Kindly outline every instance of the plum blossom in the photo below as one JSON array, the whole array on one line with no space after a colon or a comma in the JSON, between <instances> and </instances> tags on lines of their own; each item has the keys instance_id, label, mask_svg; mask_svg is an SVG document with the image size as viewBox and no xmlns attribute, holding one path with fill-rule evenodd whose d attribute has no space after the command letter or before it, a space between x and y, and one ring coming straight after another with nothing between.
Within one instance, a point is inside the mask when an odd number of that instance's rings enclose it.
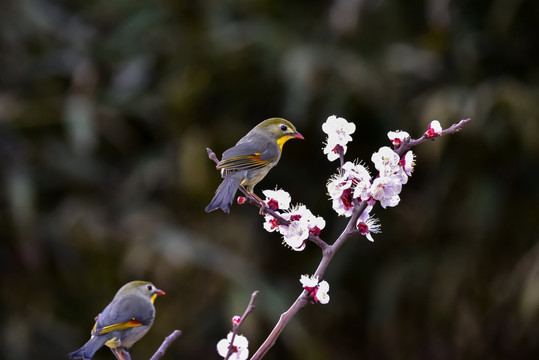
<instances>
[{"instance_id":1,"label":"plum blossom","mask_svg":"<svg viewBox=\"0 0 539 360\"><path fill-rule=\"evenodd\" d=\"M315 297L315 301L317 301L321 303L322 304L326 304L329 302L330 298L329 293L328 295L329 289L329 284L327 281L323 281L319 283L318 290L316 293Z\"/></svg>"},{"instance_id":2,"label":"plum blossom","mask_svg":"<svg viewBox=\"0 0 539 360\"><path fill-rule=\"evenodd\" d=\"M341 144L345 144L348 142L352 141L350 134L354 133L356 128L354 123L347 122L346 119L333 115L328 117L326 121L322 126L322 130L330 137L335 139Z\"/></svg>"},{"instance_id":3,"label":"plum blossom","mask_svg":"<svg viewBox=\"0 0 539 360\"><path fill-rule=\"evenodd\" d=\"M340 155L339 154L339 149L341 149L342 153L345 154L347 150L347 145L341 145L331 142L328 140L326 144L326 146L323 150L323 153L327 155L329 161L333 161L339 159Z\"/></svg>"},{"instance_id":4,"label":"plum blossom","mask_svg":"<svg viewBox=\"0 0 539 360\"><path fill-rule=\"evenodd\" d=\"M402 184L406 184L408 180L408 177L401 165L401 160L398 154L388 147L384 146L372 155L371 160L374 163L375 167L379 172L379 177L394 177L398 179Z\"/></svg>"},{"instance_id":5,"label":"plum blossom","mask_svg":"<svg viewBox=\"0 0 539 360\"><path fill-rule=\"evenodd\" d=\"M300 281L304 289L310 292L311 291L318 285L318 276L312 275L314 276L302 275L300 277Z\"/></svg>"},{"instance_id":6,"label":"plum blossom","mask_svg":"<svg viewBox=\"0 0 539 360\"><path fill-rule=\"evenodd\" d=\"M237 360L245 360L249 357L248 342L247 338L241 335L236 335L232 344L233 333L231 331L225 339L220 340L217 344L217 350L218 354L224 358L227 356L229 349L232 349L232 354L228 359Z\"/></svg>"},{"instance_id":7,"label":"plum blossom","mask_svg":"<svg viewBox=\"0 0 539 360\"><path fill-rule=\"evenodd\" d=\"M322 130L328 135L326 142L326 145L323 151L328 157L329 162L340 158L339 151L340 149L344 155L347 150L347 143L353 140L350 134L354 133L356 128L355 124L347 122L344 118L331 115L322 126Z\"/></svg>"},{"instance_id":8,"label":"plum blossom","mask_svg":"<svg viewBox=\"0 0 539 360\"><path fill-rule=\"evenodd\" d=\"M388 146L384 146L372 155L371 159L375 167L378 171L378 176L373 179L368 170L363 164L355 162L347 162L343 164L339 173L335 175L328 181L327 186L328 194L332 202L333 209L340 215L348 217L352 215L354 208L354 204L360 201L365 201L369 206L374 205L376 201L379 201L383 208L396 206L400 200L399 195L402 189L402 185L407 183L408 177L412 174L415 163L415 156L412 151L408 151L402 158Z\"/></svg>"},{"instance_id":9,"label":"plum blossom","mask_svg":"<svg viewBox=\"0 0 539 360\"><path fill-rule=\"evenodd\" d=\"M342 167L341 172L333 176L327 183L328 194L332 200L334 210L340 215L348 217L352 215L354 204L353 202L354 198L358 198L363 194L366 198L364 200L369 197L365 191L370 187L371 177L367 169L363 165L358 163L346 162Z\"/></svg>"},{"instance_id":10,"label":"plum blossom","mask_svg":"<svg viewBox=\"0 0 539 360\"><path fill-rule=\"evenodd\" d=\"M318 282L318 276L316 275L311 276L305 275L300 276L300 281L304 290L312 297L315 303L327 304L330 299L328 292L329 292L329 283L325 281Z\"/></svg>"},{"instance_id":11,"label":"plum blossom","mask_svg":"<svg viewBox=\"0 0 539 360\"><path fill-rule=\"evenodd\" d=\"M371 161L374 163L375 167L379 172L379 176L390 176L396 173L400 170L400 166L399 162L400 160L399 155L395 152L388 146L383 146L376 152L371 156Z\"/></svg>"},{"instance_id":12,"label":"plum blossom","mask_svg":"<svg viewBox=\"0 0 539 360\"><path fill-rule=\"evenodd\" d=\"M264 190L263 193L266 197L265 201L264 201L269 208L275 211L278 210L287 210L290 206L291 201L291 197L289 193L281 189L277 190Z\"/></svg>"},{"instance_id":13,"label":"plum blossom","mask_svg":"<svg viewBox=\"0 0 539 360\"><path fill-rule=\"evenodd\" d=\"M379 220L370 215L370 211L372 210L373 206L367 206L363 213L359 217L356 225L361 235L365 235L368 240L372 242L375 240L372 237L371 233L381 233L380 227Z\"/></svg>"},{"instance_id":14,"label":"plum blossom","mask_svg":"<svg viewBox=\"0 0 539 360\"><path fill-rule=\"evenodd\" d=\"M277 190L264 190L263 193L266 197L265 202L268 207L274 211L283 210L285 211L289 209L291 200L291 197L289 193L281 189ZM279 230L278 220L270 214L265 214L265 221L263 225L264 229L269 232L273 232Z\"/></svg>"},{"instance_id":15,"label":"plum blossom","mask_svg":"<svg viewBox=\"0 0 539 360\"><path fill-rule=\"evenodd\" d=\"M325 219L319 216L315 216L313 215L309 217L308 218L308 223L307 225L309 229L310 234L312 234L316 236L320 235L321 231L325 226L326 224Z\"/></svg>"},{"instance_id":16,"label":"plum blossom","mask_svg":"<svg viewBox=\"0 0 539 360\"><path fill-rule=\"evenodd\" d=\"M415 166L415 154L410 150L401 158L400 163L401 167L402 166L403 170L407 176L411 176L414 168Z\"/></svg>"},{"instance_id":17,"label":"plum blossom","mask_svg":"<svg viewBox=\"0 0 539 360\"><path fill-rule=\"evenodd\" d=\"M289 225L279 225L278 228L279 232L283 235L284 242L293 249L297 251L301 251L305 248L306 242L310 234L318 236L320 232L325 226L325 220L321 217L313 215L312 212L303 205L298 205L281 215L284 219L290 221Z\"/></svg>"},{"instance_id":18,"label":"plum blossom","mask_svg":"<svg viewBox=\"0 0 539 360\"><path fill-rule=\"evenodd\" d=\"M278 221L276 218L269 214L266 214L264 218L265 220L263 226L263 227L266 231L271 232L277 231L279 230L279 226Z\"/></svg>"},{"instance_id":19,"label":"plum blossom","mask_svg":"<svg viewBox=\"0 0 539 360\"><path fill-rule=\"evenodd\" d=\"M346 162L342 167L342 169L347 176L355 182L357 182L371 179L370 173L366 167L360 163Z\"/></svg>"},{"instance_id":20,"label":"plum blossom","mask_svg":"<svg viewBox=\"0 0 539 360\"><path fill-rule=\"evenodd\" d=\"M359 163L346 162L343 166L344 173L352 182L354 186L354 190L352 196L353 198L357 198L362 200L366 200L369 198L368 194L368 190L371 185L371 176L367 168L363 164Z\"/></svg>"},{"instance_id":21,"label":"plum blossom","mask_svg":"<svg viewBox=\"0 0 539 360\"><path fill-rule=\"evenodd\" d=\"M439 136L442 130L442 128L440 123L438 120L434 120L428 125L428 129L425 133L424 136L428 138L430 137L434 137Z\"/></svg>"},{"instance_id":22,"label":"plum blossom","mask_svg":"<svg viewBox=\"0 0 539 360\"><path fill-rule=\"evenodd\" d=\"M372 184L370 190L371 195L374 200L380 201L381 207L386 208L387 206L392 207L398 205L400 198L398 194L400 193L402 188L402 183L395 177L382 176L375 179Z\"/></svg>"},{"instance_id":23,"label":"plum blossom","mask_svg":"<svg viewBox=\"0 0 539 360\"><path fill-rule=\"evenodd\" d=\"M310 234L318 236L326 224L325 220L320 216L316 216L308 209L303 205L297 205L289 209L290 203L290 196L287 192L280 190L275 192L267 190L263 192L267 197L265 202L285 220L289 221L288 225L279 224L278 220L270 214L266 214L263 226L266 231L271 232L279 232L283 237L284 243L296 251L300 251L304 249ZM279 210L285 210L281 213Z\"/></svg>"},{"instance_id":24,"label":"plum blossom","mask_svg":"<svg viewBox=\"0 0 539 360\"><path fill-rule=\"evenodd\" d=\"M289 246L296 251L301 251L305 248L306 244L309 234L309 229L307 228L306 221L301 219L301 218L298 214L298 218L291 221L289 225L283 225L279 226L279 231L283 236L284 243Z\"/></svg>"},{"instance_id":25,"label":"plum blossom","mask_svg":"<svg viewBox=\"0 0 539 360\"><path fill-rule=\"evenodd\" d=\"M328 194L332 200L332 204L333 208L337 213L338 215L342 215L349 218L352 214L353 208L353 190L352 186L353 184L352 180L348 180L345 175L337 174L330 179L327 184Z\"/></svg>"},{"instance_id":26,"label":"plum blossom","mask_svg":"<svg viewBox=\"0 0 539 360\"><path fill-rule=\"evenodd\" d=\"M387 136L394 146L398 147L398 146L402 145L402 143L405 139L410 137L409 133L405 132L407 131L402 131L398 130L396 131L392 131L388 132Z\"/></svg>"}]
</instances>

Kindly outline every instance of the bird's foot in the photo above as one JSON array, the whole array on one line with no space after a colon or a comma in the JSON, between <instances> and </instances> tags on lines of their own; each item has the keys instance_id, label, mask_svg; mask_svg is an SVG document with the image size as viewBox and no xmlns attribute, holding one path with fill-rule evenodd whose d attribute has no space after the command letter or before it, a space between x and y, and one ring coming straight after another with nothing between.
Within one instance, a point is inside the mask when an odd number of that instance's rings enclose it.
<instances>
[{"instance_id":1,"label":"bird's foot","mask_svg":"<svg viewBox=\"0 0 539 360\"><path fill-rule=\"evenodd\" d=\"M118 360L132 360L128 351L122 348L111 348L111 350L115 356Z\"/></svg>"}]
</instances>

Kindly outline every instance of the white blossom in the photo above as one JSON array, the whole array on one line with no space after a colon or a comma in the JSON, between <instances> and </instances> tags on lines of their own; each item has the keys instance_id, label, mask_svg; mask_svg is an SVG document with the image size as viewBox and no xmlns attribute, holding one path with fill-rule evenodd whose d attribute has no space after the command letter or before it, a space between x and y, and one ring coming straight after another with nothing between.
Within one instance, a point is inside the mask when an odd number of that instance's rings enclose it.
<instances>
[{"instance_id":1,"label":"white blossom","mask_svg":"<svg viewBox=\"0 0 539 360\"><path fill-rule=\"evenodd\" d=\"M347 150L347 143L353 140L350 134L354 133L356 128L355 124L348 122L343 118L331 115L322 126L322 130L327 134L326 145L323 151L328 157L328 161L333 161L339 158L339 147L344 155Z\"/></svg>"},{"instance_id":2,"label":"white blossom","mask_svg":"<svg viewBox=\"0 0 539 360\"><path fill-rule=\"evenodd\" d=\"M247 338L241 335L236 334L233 345L231 342L233 334L234 333L230 332L225 339L220 340L217 344L217 353L225 359L230 348L233 348L233 352L229 359L236 360L245 360L249 357L248 342Z\"/></svg>"},{"instance_id":3,"label":"white blossom","mask_svg":"<svg viewBox=\"0 0 539 360\"><path fill-rule=\"evenodd\" d=\"M310 276L306 275L302 275L300 278L300 281L304 290L313 298L315 302L319 302L322 304L327 304L330 299L328 292L329 292L329 284L327 281L323 281L319 282L319 279L317 275Z\"/></svg>"},{"instance_id":4,"label":"white blossom","mask_svg":"<svg viewBox=\"0 0 539 360\"><path fill-rule=\"evenodd\" d=\"M379 177L393 177L399 180L400 184L406 184L408 180L408 176L401 165L401 160L398 154L390 148L385 146L372 155L371 159L379 173Z\"/></svg>"},{"instance_id":5,"label":"white blossom","mask_svg":"<svg viewBox=\"0 0 539 360\"><path fill-rule=\"evenodd\" d=\"M387 136L394 146L400 146L405 139L410 137L410 135L405 131L395 130L397 131L392 131L388 132Z\"/></svg>"},{"instance_id":6,"label":"white blossom","mask_svg":"<svg viewBox=\"0 0 539 360\"><path fill-rule=\"evenodd\" d=\"M381 176L374 180L370 190L372 198L379 201L382 207L385 208L388 206L391 207L398 205L400 198L398 194L401 192L402 186L401 182L397 178L393 177Z\"/></svg>"},{"instance_id":7,"label":"white blossom","mask_svg":"<svg viewBox=\"0 0 539 360\"><path fill-rule=\"evenodd\" d=\"M381 228L379 222L379 220L370 215L370 211L372 210L373 206L367 206L363 213L359 217L356 225L361 235L365 235L368 240L372 242L375 240L372 237L371 233L381 233Z\"/></svg>"},{"instance_id":8,"label":"white blossom","mask_svg":"<svg viewBox=\"0 0 539 360\"><path fill-rule=\"evenodd\" d=\"M323 281L319 283L317 292L316 293L315 298L322 304L326 304L329 302L330 298L329 293L328 295L329 289L329 284L327 281Z\"/></svg>"},{"instance_id":9,"label":"white blossom","mask_svg":"<svg viewBox=\"0 0 539 360\"><path fill-rule=\"evenodd\" d=\"M313 276L305 275L301 275L300 280L301 283L304 289L314 289L318 284L318 276L314 275Z\"/></svg>"},{"instance_id":10,"label":"white blossom","mask_svg":"<svg viewBox=\"0 0 539 360\"><path fill-rule=\"evenodd\" d=\"M283 236L284 242L296 251L304 250L309 234L319 235L321 230L325 227L325 220L321 217L313 215L311 211L303 205L297 205L282 215L283 219L290 221L289 225L279 225L279 231Z\"/></svg>"},{"instance_id":11,"label":"white blossom","mask_svg":"<svg viewBox=\"0 0 539 360\"><path fill-rule=\"evenodd\" d=\"M413 150L409 150L403 157L400 162L401 166L402 166L403 170L407 176L411 176L415 166L415 154L411 151Z\"/></svg>"},{"instance_id":12,"label":"white blossom","mask_svg":"<svg viewBox=\"0 0 539 360\"><path fill-rule=\"evenodd\" d=\"M281 189L277 190L265 190L262 192L266 197L265 202L267 206L274 210L287 210L290 206L291 201L291 197L289 193Z\"/></svg>"},{"instance_id":13,"label":"white blossom","mask_svg":"<svg viewBox=\"0 0 539 360\"><path fill-rule=\"evenodd\" d=\"M333 209L340 215L348 217L352 215L354 205L353 198L360 198L363 192L366 197L366 191L370 186L371 177L366 167L359 163L347 162L343 164L343 165L340 173L333 176L327 183L328 194L332 201Z\"/></svg>"}]
</instances>

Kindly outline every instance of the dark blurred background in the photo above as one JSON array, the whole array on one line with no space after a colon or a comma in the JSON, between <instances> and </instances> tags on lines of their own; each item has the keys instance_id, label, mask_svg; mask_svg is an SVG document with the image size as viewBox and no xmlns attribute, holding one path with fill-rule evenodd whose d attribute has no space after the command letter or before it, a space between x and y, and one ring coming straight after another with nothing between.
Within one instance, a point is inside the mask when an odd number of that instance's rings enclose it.
<instances>
[{"instance_id":1,"label":"dark blurred background","mask_svg":"<svg viewBox=\"0 0 539 360\"><path fill-rule=\"evenodd\" d=\"M383 232L371 243L363 237L352 238L334 259L325 277L331 285L329 305L308 306L296 316L266 358L272 359L536 359L539 355L539 157L539 27L539 2L533 0L457 1L340 0L295 2L274 0L141 1L5 0L0 3L0 351L2 359L61 359L87 341L94 317L110 301L121 284L136 279L150 280L168 293L156 301L157 315L154 327L131 351L133 359L147 359L174 328L184 332L165 354L167 359L218 359L215 344L229 332L231 316L242 313L253 290L260 290L255 311L241 327L253 353L300 291L299 275L314 272L322 254L312 243L300 254L283 247L279 235L265 232L255 207L234 205L230 215L203 212L221 178L206 155L206 146L220 154L260 121L276 115L291 120L306 139L287 142L280 164L257 186L257 193L280 186L328 221L321 238L333 243L346 222L332 211L324 186L338 164L328 162L321 150L325 136L320 125L333 113L358 125L346 159L363 159L369 166L372 152L389 143L385 133L399 128L419 137L433 118L446 127L466 117L473 119L463 132L416 147L417 167L396 208L373 210L381 220ZM94 358L111 360L112 354L104 348Z\"/></svg>"}]
</instances>

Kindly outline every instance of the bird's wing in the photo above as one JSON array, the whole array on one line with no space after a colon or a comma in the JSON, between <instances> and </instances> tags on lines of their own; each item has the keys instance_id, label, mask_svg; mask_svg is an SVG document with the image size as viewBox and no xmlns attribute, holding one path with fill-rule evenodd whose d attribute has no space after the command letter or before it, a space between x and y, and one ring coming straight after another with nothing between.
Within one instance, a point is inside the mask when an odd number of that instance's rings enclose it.
<instances>
[{"instance_id":1,"label":"bird's wing","mask_svg":"<svg viewBox=\"0 0 539 360\"><path fill-rule=\"evenodd\" d=\"M92 335L102 335L113 331L120 330L124 330L129 328L136 327L143 325L142 323L134 319L128 321L105 326L101 328L94 327L96 328L92 331Z\"/></svg>"},{"instance_id":2,"label":"bird's wing","mask_svg":"<svg viewBox=\"0 0 539 360\"><path fill-rule=\"evenodd\" d=\"M114 299L103 311L99 316L92 331L92 335L102 335L117 330L122 330L147 324L152 321L155 311L149 300L138 296L125 296L118 299Z\"/></svg>"},{"instance_id":3,"label":"bird's wing","mask_svg":"<svg viewBox=\"0 0 539 360\"><path fill-rule=\"evenodd\" d=\"M248 142L239 144L225 151L222 159L217 166L218 169L223 169L227 171L248 170L258 169L267 165L272 161L268 161L265 151L260 151L254 147L252 143Z\"/></svg>"}]
</instances>

